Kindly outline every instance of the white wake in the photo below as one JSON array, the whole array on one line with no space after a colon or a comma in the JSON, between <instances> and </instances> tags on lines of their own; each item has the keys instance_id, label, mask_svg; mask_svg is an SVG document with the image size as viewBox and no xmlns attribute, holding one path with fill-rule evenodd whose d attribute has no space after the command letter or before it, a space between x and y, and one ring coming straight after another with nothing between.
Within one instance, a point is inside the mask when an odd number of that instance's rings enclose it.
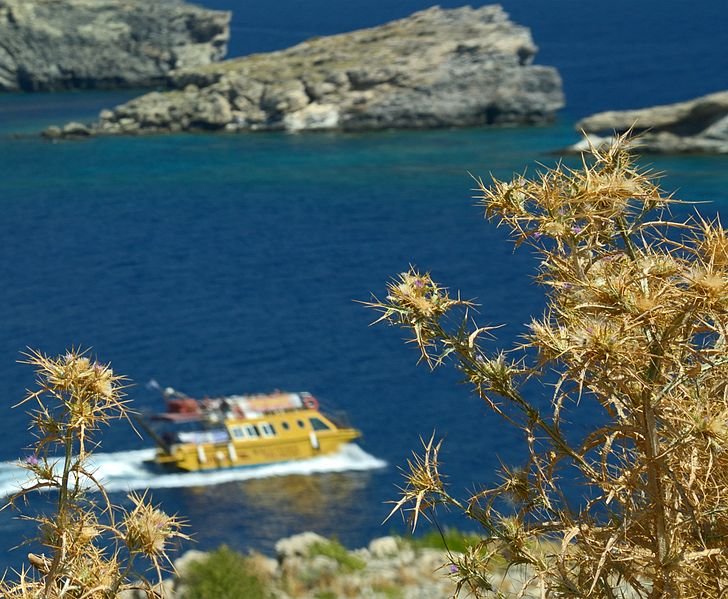
<instances>
[{"instance_id":1,"label":"white wake","mask_svg":"<svg viewBox=\"0 0 728 599\"><path fill-rule=\"evenodd\" d=\"M289 475L307 475L321 473L370 470L385 467L385 462L367 453L355 444L346 444L336 453L304 460L200 473L166 473L153 470L144 463L154 458L156 449L151 449L95 454L92 458L94 477L110 492L125 492L144 489L207 486L234 481ZM0 462L0 497L9 496L30 485L29 473L13 462Z\"/></svg>"}]
</instances>

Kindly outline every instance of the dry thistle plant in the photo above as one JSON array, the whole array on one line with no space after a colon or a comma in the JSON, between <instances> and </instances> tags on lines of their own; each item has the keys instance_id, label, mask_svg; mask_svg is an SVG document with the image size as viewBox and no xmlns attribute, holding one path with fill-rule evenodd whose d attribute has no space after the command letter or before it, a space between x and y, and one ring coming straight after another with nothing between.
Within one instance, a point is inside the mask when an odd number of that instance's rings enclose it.
<instances>
[{"instance_id":1,"label":"dry thistle plant","mask_svg":"<svg viewBox=\"0 0 728 599\"><path fill-rule=\"evenodd\" d=\"M28 554L29 568L23 567L15 582L0 581L0 597L11 599L103 599L113 598L126 589L144 589L148 596L158 596L152 584L143 576L151 570L161 582L162 570L171 565L167 553L173 539L186 537L180 530L181 523L175 516L169 516L148 502L145 495L129 495L134 508L128 511L111 503L100 481L95 478L89 458L98 444L94 437L101 427L118 418L128 418L127 401L123 397L124 378L114 374L110 367L91 360L83 352L72 351L53 359L38 352L30 352L24 362L36 368L36 386L18 405L31 404L31 426L35 439L29 456L20 464L30 475L30 482L11 498L5 507L13 506L33 492L47 490L58 493L54 514L24 517L36 522L39 532L38 540L48 554Z\"/></svg>"},{"instance_id":2,"label":"dry thistle plant","mask_svg":"<svg viewBox=\"0 0 728 599\"><path fill-rule=\"evenodd\" d=\"M728 237L720 222L696 217L677 223L667 216L672 199L634 162L625 136L606 149L593 148L578 170L559 165L541 172L533 181L519 175L509 182L477 183L487 218L510 228L517 244L533 247L541 261L538 280L546 289L548 304L544 316L530 322L523 344L506 353L489 353L481 341L488 329L472 324L470 303L452 297L427 275L412 269L388 285L387 299L369 302L383 320L409 328L424 360L432 367L452 360L494 412L524 433L528 460L522 468L500 472L500 483L460 500L442 486L437 459L440 445L431 440L425 447L425 457L410 462L403 493L393 509L409 513L412 524L441 504L453 507L482 526L482 541L449 566L459 591L464 587L476 596L502 596L488 570L496 557L527 572L521 593L543 597L715 599L728 596L728 250ZM581 438L569 427L585 402L597 405L607 422ZM573 501L558 483L565 478L580 486L588 500ZM534 388L550 389L550 408L529 396ZM542 379L547 385L523 387L532 378Z\"/></svg>"}]
</instances>

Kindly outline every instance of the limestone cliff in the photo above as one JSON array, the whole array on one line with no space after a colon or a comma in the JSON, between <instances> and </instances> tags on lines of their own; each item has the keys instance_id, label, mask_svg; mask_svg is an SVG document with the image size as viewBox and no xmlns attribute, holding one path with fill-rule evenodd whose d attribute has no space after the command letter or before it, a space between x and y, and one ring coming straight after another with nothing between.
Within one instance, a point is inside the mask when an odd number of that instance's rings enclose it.
<instances>
[{"instance_id":1,"label":"limestone cliff","mask_svg":"<svg viewBox=\"0 0 728 599\"><path fill-rule=\"evenodd\" d=\"M542 123L550 120L564 103L560 77L555 68L531 64L537 49L527 28L512 23L499 5L475 9L468 7L450 10L435 7L375 28L310 40L285 50L241 58L201 68L179 69L170 76L177 90L165 93L151 93L100 114L100 119L88 128L88 134L128 134L204 130L248 131L253 130L311 130L315 129L364 130L392 128L421 128ZM50 134L64 134L56 128ZM74 123L74 136L80 132Z\"/></svg>"},{"instance_id":2,"label":"limestone cliff","mask_svg":"<svg viewBox=\"0 0 728 599\"><path fill-rule=\"evenodd\" d=\"M580 121L576 126L577 130L586 132L590 141L596 144L610 142L614 133L623 133L631 128L635 134L639 134L636 144L640 152L657 153L728 153L728 91L722 91L684 102L634 110L612 111L595 114ZM578 151L586 149L589 141L585 140L572 146L572 150Z\"/></svg>"},{"instance_id":3,"label":"limestone cliff","mask_svg":"<svg viewBox=\"0 0 728 599\"><path fill-rule=\"evenodd\" d=\"M174 0L0 0L0 90L23 90L27 91L82 88L140 87L167 83L167 74L173 69L204 66L224 57L229 36L230 13L205 9Z\"/></svg>"}]
</instances>

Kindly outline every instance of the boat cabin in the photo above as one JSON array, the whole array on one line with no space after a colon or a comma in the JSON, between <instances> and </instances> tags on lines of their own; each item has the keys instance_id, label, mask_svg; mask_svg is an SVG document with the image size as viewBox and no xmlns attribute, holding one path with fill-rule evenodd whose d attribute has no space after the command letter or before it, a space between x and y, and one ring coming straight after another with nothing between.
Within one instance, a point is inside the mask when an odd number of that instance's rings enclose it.
<instances>
[{"instance_id":1,"label":"boat cabin","mask_svg":"<svg viewBox=\"0 0 728 599\"><path fill-rule=\"evenodd\" d=\"M317 400L308 392L290 393L277 392L261 395L239 395L197 400L168 389L165 393L167 412L153 416L154 420L168 426L154 434L159 446L155 461L160 464L193 471L215 468L224 468L306 458L335 451L344 443L359 437L360 433L351 427L343 414L329 415L322 413Z\"/></svg>"}]
</instances>

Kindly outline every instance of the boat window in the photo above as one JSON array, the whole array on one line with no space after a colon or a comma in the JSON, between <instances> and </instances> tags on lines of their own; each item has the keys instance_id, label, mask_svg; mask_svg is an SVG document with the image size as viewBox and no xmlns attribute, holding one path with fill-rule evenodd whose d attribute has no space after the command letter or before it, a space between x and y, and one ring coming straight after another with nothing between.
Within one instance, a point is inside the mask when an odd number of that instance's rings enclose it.
<instances>
[{"instance_id":1,"label":"boat window","mask_svg":"<svg viewBox=\"0 0 728 599\"><path fill-rule=\"evenodd\" d=\"M259 425L261 433L263 437L270 437L276 435L276 431L273 425L268 423L260 423Z\"/></svg>"},{"instance_id":2,"label":"boat window","mask_svg":"<svg viewBox=\"0 0 728 599\"><path fill-rule=\"evenodd\" d=\"M242 439L246 436L242 426L233 426L231 427L230 428L231 436L235 439Z\"/></svg>"},{"instance_id":3,"label":"boat window","mask_svg":"<svg viewBox=\"0 0 728 599\"><path fill-rule=\"evenodd\" d=\"M316 431L329 430L330 428L328 425L318 418L310 418L310 420L313 430Z\"/></svg>"},{"instance_id":4,"label":"boat window","mask_svg":"<svg viewBox=\"0 0 728 599\"><path fill-rule=\"evenodd\" d=\"M299 427L300 428L305 428L305 424L303 420L297 420L297 424Z\"/></svg>"},{"instance_id":5,"label":"boat window","mask_svg":"<svg viewBox=\"0 0 728 599\"><path fill-rule=\"evenodd\" d=\"M243 427L246 438L252 439L260 437L258 430L255 425L250 424Z\"/></svg>"},{"instance_id":6,"label":"boat window","mask_svg":"<svg viewBox=\"0 0 728 599\"><path fill-rule=\"evenodd\" d=\"M183 443L193 443L198 444L227 442L230 438L227 431L222 429L215 429L213 430L205 431L183 432L179 433L179 440Z\"/></svg>"},{"instance_id":7,"label":"boat window","mask_svg":"<svg viewBox=\"0 0 728 599\"><path fill-rule=\"evenodd\" d=\"M284 421L284 422L281 423L283 429L285 430L289 430L290 426L289 427L289 423Z\"/></svg>"}]
</instances>

